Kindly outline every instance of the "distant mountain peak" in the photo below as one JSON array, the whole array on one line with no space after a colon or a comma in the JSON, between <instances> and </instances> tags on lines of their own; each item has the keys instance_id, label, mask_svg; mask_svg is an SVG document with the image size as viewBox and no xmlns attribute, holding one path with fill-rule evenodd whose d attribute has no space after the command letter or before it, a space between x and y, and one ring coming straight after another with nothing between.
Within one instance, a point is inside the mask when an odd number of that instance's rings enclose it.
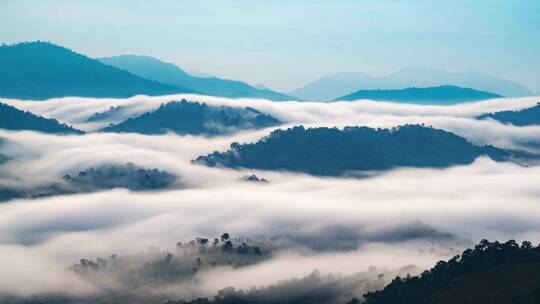
<instances>
[{"instance_id":1,"label":"distant mountain peak","mask_svg":"<svg viewBox=\"0 0 540 304\"><path fill-rule=\"evenodd\" d=\"M491 92L502 96L513 97L529 96L533 94L529 89L522 85L506 79L476 71L470 70L463 72L449 72L442 70L431 68L416 68L412 67L403 69L397 71L381 77L372 77L363 73L347 72L334 74L320 78L300 88L288 93L293 96L308 100L326 101L335 99L350 93L360 90L383 89L400 89L412 87L429 87L445 85L450 85L475 89L481 91Z\"/></svg>"},{"instance_id":2,"label":"distant mountain peak","mask_svg":"<svg viewBox=\"0 0 540 304\"><path fill-rule=\"evenodd\" d=\"M192 75L193 71L187 73L177 66L171 63L167 63L152 57L122 55L113 57L103 58L99 58L102 62L130 72L141 77L174 86L178 86L188 88L195 92L202 94L216 96L220 96L232 98L261 98L280 101L289 100L295 99L284 94L266 89L261 89L251 86L244 82L219 78L209 75Z\"/></svg>"},{"instance_id":3,"label":"distant mountain peak","mask_svg":"<svg viewBox=\"0 0 540 304\"><path fill-rule=\"evenodd\" d=\"M56 97L74 96L89 97L129 97L140 94L151 95L160 95L189 92L189 90L162 84L139 77L121 69L104 64L99 61L73 51L67 48L48 42L37 41L0 46L0 96L9 98L32 99L46 99Z\"/></svg>"},{"instance_id":4,"label":"distant mountain peak","mask_svg":"<svg viewBox=\"0 0 540 304\"><path fill-rule=\"evenodd\" d=\"M144 78L161 82L171 84L180 77L181 78L186 78L190 77L188 73L172 63L166 62L151 56L143 55L120 55L117 56L98 58L98 60L104 63L127 71Z\"/></svg>"}]
</instances>

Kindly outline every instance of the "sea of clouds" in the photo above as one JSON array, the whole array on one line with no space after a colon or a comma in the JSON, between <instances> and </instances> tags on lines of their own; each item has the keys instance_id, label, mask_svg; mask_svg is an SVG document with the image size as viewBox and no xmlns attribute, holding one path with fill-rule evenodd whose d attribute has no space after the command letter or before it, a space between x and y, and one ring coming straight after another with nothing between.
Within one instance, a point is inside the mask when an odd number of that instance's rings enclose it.
<instances>
[{"instance_id":1,"label":"sea of clouds","mask_svg":"<svg viewBox=\"0 0 540 304\"><path fill-rule=\"evenodd\" d=\"M283 172L210 168L190 163L197 156L227 149L231 142L254 142L276 128L271 128L209 138L168 134L155 136L93 132L85 135L50 135L28 131L17 132L0 130L0 152L12 159L0 167L0 185L20 188L42 186L96 165L131 162L142 167L164 170L179 176L182 186L162 191L139 192L117 189L95 193L9 201L0 205L0 293L24 296L55 292L83 295L100 293L99 288L68 270L68 266L85 257L93 259L113 253L136 255L150 247L158 247L164 252L173 251L176 242L189 240L197 236L212 237L228 231L232 236L255 237L286 236L290 243L263 262L237 269L223 268L203 272L181 286L161 286L151 291L173 297L210 296L229 285L238 288L261 287L294 277L308 277L316 268L320 273L353 276L375 266L379 272L387 271L386 284L403 266L414 265L420 269L430 268L438 260L447 258L484 238L503 241L508 239L540 241L540 167L528 167L510 163L498 163L486 158L478 158L473 164L442 169L419 169L405 168L373 174L365 178L326 178ZM391 127L407 123L422 123L453 132L477 144L491 144L499 147L532 150L530 143L540 143L540 127L517 127L490 120L475 120L475 116L488 112L522 109L537 104L539 98L501 99L450 106L427 106L366 101L325 103L303 102L274 102L250 99L231 99L192 95L172 95L155 97L139 96L127 99L98 99L71 97L37 102L13 100L2 101L19 108L64 122L86 131L91 131L156 108L163 102L184 99L218 105L249 106L284 121L285 125L328 126L366 125L373 127ZM123 106L117 116L101 122L85 122L90 115L107 110L112 106ZM239 177L253 173L270 180L269 184L246 183ZM371 289L364 284L360 293Z\"/></svg>"}]
</instances>

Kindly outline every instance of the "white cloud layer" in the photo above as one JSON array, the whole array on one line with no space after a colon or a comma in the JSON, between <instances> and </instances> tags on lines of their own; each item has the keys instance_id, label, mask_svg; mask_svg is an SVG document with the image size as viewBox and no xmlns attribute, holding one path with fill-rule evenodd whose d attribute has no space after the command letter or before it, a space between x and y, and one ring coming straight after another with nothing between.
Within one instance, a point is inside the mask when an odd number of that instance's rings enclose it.
<instances>
[{"instance_id":1,"label":"white cloud layer","mask_svg":"<svg viewBox=\"0 0 540 304\"><path fill-rule=\"evenodd\" d=\"M393 269L409 264L426 267L483 238L505 240L510 238L540 242L540 167L523 167L509 163L497 163L483 157L471 165L440 169L400 169L362 179L321 178L300 174L212 168L191 164L190 160L199 155L226 149L232 141L254 141L272 130L244 131L235 135L210 138L188 136L91 133L83 136L62 136L0 130L0 137L7 139L0 148L0 152L15 158L0 167L0 185L35 187L57 181L65 174L72 174L98 164L131 162L144 167L162 169L180 176L188 188L145 193L114 190L97 193L11 201L0 205L0 294L9 292L22 295L67 290L82 294L93 292L93 287L63 269L80 258L133 253L154 245L170 250L178 240L190 240L196 236L214 236L224 232L243 236L300 235L325 245L324 232L339 226L355 232L358 241L353 249L344 251L312 251L292 250L283 252L267 262L237 270L201 274L197 293L210 294L235 282L239 288L266 285L278 280L307 275L316 268L325 273L351 274L365 270L371 265ZM128 100L67 98L38 102L8 100L11 105L63 121L87 130L97 127L83 121L91 114L124 104L132 115L157 107L159 103L184 97L214 104L248 105L273 115L289 124L340 126L348 125L393 126L405 123L425 123L463 135L476 143L489 143L505 147L520 147L528 141L540 141L540 127L517 127L490 121L477 121L472 117L485 112L523 108L537 103L533 98L495 100L447 107L406 105L361 101L350 103L280 103L257 100L231 100L220 98L195 96L164 96L160 97L134 97ZM271 181L268 185L244 183L239 176L254 173ZM438 238L437 234L451 233L455 238ZM428 227L438 233L428 234L422 227Z\"/></svg>"},{"instance_id":2,"label":"white cloud layer","mask_svg":"<svg viewBox=\"0 0 540 304\"><path fill-rule=\"evenodd\" d=\"M507 110L517 110L533 106L540 101L538 97L513 98L503 98L448 106L404 104L363 100L352 102L321 103L317 102L274 102L257 99L233 99L187 94L149 97L145 96L137 96L126 99L68 97L37 102L14 100L2 100L8 104L48 117L52 117L86 131L95 130L157 108L162 103L183 99L208 103L214 105L224 105L244 107L249 106L274 116L290 125L303 124L309 126L329 126L364 125L374 127L389 127L406 123L422 123L447 130L467 138L477 144L492 144L504 147L527 148L522 145L531 141L540 141L540 127L535 126L518 128L510 125L506 125L490 120L479 121L473 118L483 113ZM125 109L107 120L96 122L86 122L87 118L94 113L108 110L112 106L121 106Z\"/></svg>"}]
</instances>

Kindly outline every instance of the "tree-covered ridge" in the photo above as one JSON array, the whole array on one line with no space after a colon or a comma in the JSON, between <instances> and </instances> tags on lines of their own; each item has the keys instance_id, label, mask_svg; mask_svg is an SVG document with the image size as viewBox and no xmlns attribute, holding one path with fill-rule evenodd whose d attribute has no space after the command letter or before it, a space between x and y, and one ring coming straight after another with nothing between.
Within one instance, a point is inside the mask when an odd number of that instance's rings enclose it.
<instances>
[{"instance_id":1,"label":"tree-covered ridge","mask_svg":"<svg viewBox=\"0 0 540 304\"><path fill-rule=\"evenodd\" d=\"M115 106L117 107L110 106L108 110L100 112L97 112L89 116L86 121L88 122L92 122L105 120L113 118L114 116L119 114L124 110L124 106Z\"/></svg>"},{"instance_id":2,"label":"tree-covered ridge","mask_svg":"<svg viewBox=\"0 0 540 304\"><path fill-rule=\"evenodd\" d=\"M19 188L7 187L0 185L0 202L12 199L21 198L31 198L80 193L94 192L117 188L123 188L135 191L144 191L157 190L171 187L178 183L178 177L170 173L156 169L146 169L128 162L127 164L106 164L95 167L92 167L73 175L68 174L63 177L61 182L54 183L50 185L30 188Z\"/></svg>"},{"instance_id":3,"label":"tree-covered ridge","mask_svg":"<svg viewBox=\"0 0 540 304\"><path fill-rule=\"evenodd\" d=\"M372 278L373 274L365 273L360 273L349 276L329 275L322 275L318 271L314 271L310 275L300 278L293 278L280 281L275 284L268 286L246 290L230 287L222 289L212 298L200 298L188 300L169 301L163 304L326 304L330 303L343 304L356 304L360 303L354 296L354 292L363 289L375 289L384 286L383 274L379 273L377 278Z\"/></svg>"},{"instance_id":4,"label":"tree-covered ridge","mask_svg":"<svg viewBox=\"0 0 540 304\"><path fill-rule=\"evenodd\" d=\"M85 132L73 128L54 119L46 118L39 116L27 111L23 111L4 103L0 103L0 129L17 130L29 130L47 133L72 134L81 134Z\"/></svg>"},{"instance_id":5,"label":"tree-covered ridge","mask_svg":"<svg viewBox=\"0 0 540 304\"><path fill-rule=\"evenodd\" d=\"M80 263L73 265L70 269L91 283L98 284L109 281L113 279L122 286L121 290L135 290L143 286L154 286L175 283L190 280L199 272L220 267L238 268L255 264L270 258L270 252L262 245L248 239L232 238L228 233L224 233L219 237L212 239L199 237L186 243L178 242L174 252L165 252L155 249L144 253L122 256L114 254L107 258L97 258L95 261L81 258Z\"/></svg>"},{"instance_id":6,"label":"tree-covered ridge","mask_svg":"<svg viewBox=\"0 0 540 304\"><path fill-rule=\"evenodd\" d=\"M397 167L442 167L472 163L479 155L486 155L495 160L504 160L511 156L509 152L489 146L480 147L472 144L465 139L447 131L421 125L404 125L391 129L375 129L367 127L346 127L342 130L335 128L306 128L299 126L285 130L279 129L255 143L249 144L232 143L228 152L215 152L206 156L200 156L194 162L214 166L222 166L234 168L246 168L270 170L283 170L320 175L340 176L354 171L385 170Z\"/></svg>"},{"instance_id":7,"label":"tree-covered ridge","mask_svg":"<svg viewBox=\"0 0 540 304\"><path fill-rule=\"evenodd\" d=\"M515 111L504 111L492 113L483 114L477 117L479 119L483 119L490 118L498 121L504 123L508 123L512 124L516 126L539 125L540 123L540 102L535 106L521 110Z\"/></svg>"},{"instance_id":8,"label":"tree-covered ridge","mask_svg":"<svg viewBox=\"0 0 540 304\"><path fill-rule=\"evenodd\" d=\"M430 270L426 271L419 276L403 278L397 277L387 286L383 290L365 294L366 304L413 304L450 303L461 304L474 303L478 304L487 303L491 304L504 303L527 304L540 303L540 246L535 247L529 241L524 241L521 246L512 240L505 243L493 242L484 240L472 249L468 249L446 262L441 260Z\"/></svg>"},{"instance_id":9,"label":"tree-covered ridge","mask_svg":"<svg viewBox=\"0 0 540 304\"><path fill-rule=\"evenodd\" d=\"M136 117L128 119L116 125L111 125L101 130L107 132L129 132L147 134L163 134L170 131L180 134L203 135L218 135L231 133L238 130L269 127L277 125L281 123L278 119L249 107L244 108L240 108L225 106L212 106L204 103L192 102L182 100L162 104L158 109L148 112Z\"/></svg>"},{"instance_id":10,"label":"tree-covered ridge","mask_svg":"<svg viewBox=\"0 0 540 304\"><path fill-rule=\"evenodd\" d=\"M462 102L484 100L503 97L500 95L488 92L480 91L473 89L447 85L444 86L441 86L422 88L413 87L409 88L389 90L382 90L378 89L374 90L360 90L336 99L346 101L365 99L381 101L412 102L417 103L444 104L452 104Z\"/></svg>"},{"instance_id":11,"label":"tree-covered ridge","mask_svg":"<svg viewBox=\"0 0 540 304\"><path fill-rule=\"evenodd\" d=\"M73 176L69 175L65 175L63 179L75 192L89 192L98 190L118 188L126 188L132 190L152 190L166 188L172 185L176 182L176 176L165 171L161 171L157 169L146 169L130 163L123 165L103 165L96 167L92 167Z\"/></svg>"},{"instance_id":12,"label":"tree-covered ridge","mask_svg":"<svg viewBox=\"0 0 540 304\"><path fill-rule=\"evenodd\" d=\"M0 96L4 97L26 99L46 99L56 97L74 96L89 97L128 97L140 94L151 95L159 95L188 92L188 90L147 80L120 69L104 64L99 61L74 52L66 48L49 43L39 41L0 46Z\"/></svg>"},{"instance_id":13,"label":"tree-covered ridge","mask_svg":"<svg viewBox=\"0 0 540 304\"><path fill-rule=\"evenodd\" d=\"M270 182L266 179L261 177L261 178L254 174L251 175L246 175L241 177L240 179L247 182L256 183L261 183L265 184Z\"/></svg>"}]
</instances>

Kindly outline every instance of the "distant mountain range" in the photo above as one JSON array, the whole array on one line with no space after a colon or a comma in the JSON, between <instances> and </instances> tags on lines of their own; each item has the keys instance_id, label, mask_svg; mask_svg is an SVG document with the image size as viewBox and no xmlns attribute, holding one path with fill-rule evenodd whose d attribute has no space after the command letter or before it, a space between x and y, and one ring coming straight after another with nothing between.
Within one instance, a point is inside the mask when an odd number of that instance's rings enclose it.
<instances>
[{"instance_id":1,"label":"distant mountain range","mask_svg":"<svg viewBox=\"0 0 540 304\"><path fill-rule=\"evenodd\" d=\"M96 97L128 97L139 94L156 95L191 92L190 90L163 84L141 78L123 70L104 64L99 61L74 52L66 48L45 42L32 42L13 45L0 45L0 97L24 99L44 99L69 96Z\"/></svg>"},{"instance_id":2,"label":"distant mountain range","mask_svg":"<svg viewBox=\"0 0 540 304\"><path fill-rule=\"evenodd\" d=\"M192 76L176 66L148 56L123 56L93 59L52 43L38 41L0 46L0 97L41 100L50 98L71 96L92 97L117 97L122 98L142 94L150 96L183 93L197 93L205 95L220 96L234 98L261 98L279 101L290 100L295 98L271 90L255 88L243 82L218 78L207 75L203 77Z\"/></svg>"},{"instance_id":3,"label":"distant mountain range","mask_svg":"<svg viewBox=\"0 0 540 304\"><path fill-rule=\"evenodd\" d=\"M456 86L488 92L507 97L529 96L534 94L524 86L508 80L473 71L454 73L430 69L405 69L377 79L361 73L340 73L322 78L287 94L276 92L262 85L252 86L244 82L218 78L208 74L196 71L186 72L177 66L149 56L126 55L93 59L52 43L38 41L0 46L0 97L41 100L50 98L71 96L92 97L129 97L141 94L150 96L183 93L192 93L233 98L259 98L280 101L300 99L305 100L330 101L360 90L392 90L415 87Z\"/></svg>"},{"instance_id":4,"label":"distant mountain range","mask_svg":"<svg viewBox=\"0 0 540 304\"><path fill-rule=\"evenodd\" d=\"M260 112L252 108L240 108L224 106L212 106L202 103L182 101L178 102L170 102L166 104L162 104L158 109L148 112L136 117L128 119L116 125L111 125L103 129L104 132L121 132L151 134L163 134L169 131L180 134L203 135L214 135L227 134L240 130L262 128L282 124L279 120L269 115ZM92 115L93 118L100 116L107 117L109 111L118 111L122 108L111 108L106 112Z\"/></svg>"},{"instance_id":5,"label":"distant mountain range","mask_svg":"<svg viewBox=\"0 0 540 304\"><path fill-rule=\"evenodd\" d=\"M50 119L35 115L29 112L20 110L12 106L0 102L0 129L15 130L28 130L46 133L69 134L81 134L85 132L73 128L54 119Z\"/></svg>"},{"instance_id":6,"label":"distant mountain range","mask_svg":"<svg viewBox=\"0 0 540 304\"><path fill-rule=\"evenodd\" d=\"M477 117L479 119L483 119L490 118L499 121L503 123L510 123L516 126L540 125L540 102L536 106L517 111L504 111L484 114Z\"/></svg>"},{"instance_id":7,"label":"distant mountain range","mask_svg":"<svg viewBox=\"0 0 540 304\"><path fill-rule=\"evenodd\" d=\"M296 127L285 130L277 130L255 143L249 144L233 143L227 152L215 152L206 156L200 156L193 162L213 166L223 166L233 168L244 168L268 170L282 170L326 176L337 176L346 175L354 171L388 170L397 167L443 167L462 164L470 164L479 156L486 155L495 160L506 160L512 156L510 152L489 146L478 147L472 144L465 139L449 132L419 125L406 125L393 129L374 129L366 127L347 127L342 130L335 128L312 128Z\"/></svg>"},{"instance_id":8,"label":"distant mountain range","mask_svg":"<svg viewBox=\"0 0 540 304\"><path fill-rule=\"evenodd\" d=\"M372 77L366 74L353 72L339 73L321 78L312 82L305 86L290 92L288 94L306 100L329 101L359 90L384 89L399 89L411 87L430 87L448 85L463 87L494 93L502 96L511 97L531 96L533 93L529 89L522 85L502 78L474 71L470 71L459 73L452 73L440 70L432 69L410 68L392 73L382 77Z\"/></svg>"},{"instance_id":9,"label":"distant mountain range","mask_svg":"<svg viewBox=\"0 0 540 304\"><path fill-rule=\"evenodd\" d=\"M409 88L394 90L361 90L336 99L336 100L347 101L366 99L380 101L409 102L427 104L453 104L462 102L477 101L502 97L499 95L472 89L453 86L436 86L438 87L420 88Z\"/></svg>"},{"instance_id":10,"label":"distant mountain range","mask_svg":"<svg viewBox=\"0 0 540 304\"><path fill-rule=\"evenodd\" d=\"M147 56L123 55L122 56L99 58L101 62L127 71L144 78L175 86L181 86L202 94L209 95L236 98L248 97L253 98L261 98L279 101L292 100L296 98L287 95L262 88L256 88L240 81L222 79L206 75L202 77L196 77L191 75L172 63L167 63L155 58Z\"/></svg>"}]
</instances>

